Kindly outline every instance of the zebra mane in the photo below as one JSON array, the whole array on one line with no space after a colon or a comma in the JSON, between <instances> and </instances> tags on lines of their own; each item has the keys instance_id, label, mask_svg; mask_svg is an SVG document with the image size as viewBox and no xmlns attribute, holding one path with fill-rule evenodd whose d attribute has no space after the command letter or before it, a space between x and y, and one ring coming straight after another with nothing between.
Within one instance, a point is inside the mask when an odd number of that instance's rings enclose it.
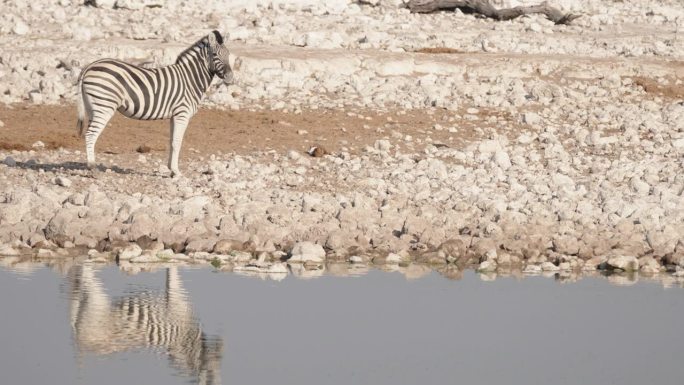
<instances>
[{"instance_id":1,"label":"zebra mane","mask_svg":"<svg viewBox=\"0 0 684 385\"><path fill-rule=\"evenodd\" d=\"M192 45L180 53L177 57L175 64L178 64L182 58L186 56L192 51L197 51L196 47L197 48L201 48L204 46L208 46L208 41L207 36L203 37Z\"/></svg>"}]
</instances>

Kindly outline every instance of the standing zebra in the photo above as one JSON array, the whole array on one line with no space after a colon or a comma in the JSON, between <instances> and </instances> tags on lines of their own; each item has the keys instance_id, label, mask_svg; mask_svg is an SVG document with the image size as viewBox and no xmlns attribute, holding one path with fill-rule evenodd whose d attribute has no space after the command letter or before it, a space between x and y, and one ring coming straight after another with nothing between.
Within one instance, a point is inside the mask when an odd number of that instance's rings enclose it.
<instances>
[{"instance_id":1,"label":"standing zebra","mask_svg":"<svg viewBox=\"0 0 684 385\"><path fill-rule=\"evenodd\" d=\"M175 64L160 68L148 69L113 59L104 59L96 61L87 66L79 76L78 127L81 136L85 135L87 162L89 169L95 166L95 144L102 131L117 110L127 117L143 120L162 119L171 119L170 150L168 164L172 176L179 176L178 160L183 137L189 121L197 111L199 104L215 75L222 79L227 84L232 83L233 74L229 64L229 50L225 47L223 38L218 31L213 31L177 56ZM88 128L84 131L84 120L88 118Z\"/></svg>"}]
</instances>

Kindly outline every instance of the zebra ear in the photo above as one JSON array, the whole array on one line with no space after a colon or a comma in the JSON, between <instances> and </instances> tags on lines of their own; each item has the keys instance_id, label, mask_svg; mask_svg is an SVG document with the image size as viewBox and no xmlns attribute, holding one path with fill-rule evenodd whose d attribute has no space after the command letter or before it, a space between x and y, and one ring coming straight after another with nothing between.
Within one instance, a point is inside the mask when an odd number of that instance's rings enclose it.
<instances>
[{"instance_id":1,"label":"zebra ear","mask_svg":"<svg viewBox=\"0 0 684 385\"><path fill-rule=\"evenodd\" d=\"M224 40L221 34L216 30L215 30L210 33L209 35L210 43L215 44L222 45L224 42Z\"/></svg>"}]
</instances>

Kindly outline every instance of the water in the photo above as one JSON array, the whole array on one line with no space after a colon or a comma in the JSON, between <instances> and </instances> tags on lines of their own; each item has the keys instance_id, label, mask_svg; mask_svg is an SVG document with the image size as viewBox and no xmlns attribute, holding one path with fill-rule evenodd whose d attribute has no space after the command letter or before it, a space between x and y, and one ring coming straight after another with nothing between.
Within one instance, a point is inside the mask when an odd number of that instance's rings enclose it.
<instances>
[{"instance_id":1,"label":"water","mask_svg":"<svg viewBox=\"0 0 684 385\"><path fill-rule=\"evenodd\" d=\"M564 285L545 277L502 278L486 283L474 273L466 272L460 280L448 280L435 272L411 281L400 274L372 270L361 277L325 277L307 280L290 276L279 282L198 268L180 267L128 275L114 265L83 265L66 268L60 274L44 266L28 273L0 268L0 369L3 384L175 384L198 383L248 384L434 384L453 383L476 384L677 384L684 375L681 359L684 355L684 292L680 287L666 288L656 282L640 281L629 287L617 286L602 278L588 278Z\"/></svg>"}]
</instances>

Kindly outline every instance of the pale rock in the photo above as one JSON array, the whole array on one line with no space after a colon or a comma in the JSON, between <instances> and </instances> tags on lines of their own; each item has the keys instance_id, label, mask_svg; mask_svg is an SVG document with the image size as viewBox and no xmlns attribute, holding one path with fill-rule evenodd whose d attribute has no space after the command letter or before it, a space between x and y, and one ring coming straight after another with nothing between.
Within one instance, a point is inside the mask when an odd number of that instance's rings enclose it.
<instances>
[{"instance_id":1,"label":"pale rock","mask_svg":"<svg viewBox=\"0 0 684 385\"><path fill-rule=\"evenodd\" d=\"M632 256L615 256L608 258L607 262L606 262L608 266L614 269L618 269L628 271L635 271L639 270L639 262L636 257Z\"/></svg>"},{"instance_id":2,"label":"pale rock","mask_svg":"<svg viewBox=\"0 0 684 385\"><path fill-rule=\"evenodd\" d=\"M672 141L672 146L677 150L680 152L684 152L684 138L680 138Z\"/></svg>"},{"instance_id":3,"label":"pale rock","mask_svg":"<svg viewBox=\"0 0 684 385\"><path fill-rule=\"evenodd\" d=\"M400 264L408 261L406 257L396 253L389 253L386 258L385 261L386 264Z\"/></svg>"},{"instance_id":4,"label":"pale rock","mask_svg":"<svg viewBox=\"0 0 684 385\"><path fill-rule=\"evenodd\" d=\"M0 256L16 256L21 255L21 252L10 245L0 243Z\"/></svg>"},{"instance_id":5,"label":"pale rock","mask_svg":"<svg viewBox=\"0 0 684 385\"><path fill-rule=\"evenodd\" d=\"M197 239L191 241L186 245L185 252L189 253L196 252L210 252L214 249L217 242L211 239Z\"/></svg>"},{"instance_id":6,"label":"pale rock","mask_svg":"<svg viewBox=\"0 0 684 385\"><path fill-rule=\"evenodd\" d=\"M661 267L657 260L650 256L645 256L638 259L639 271L644 273L653 274L660 273Z\"/></svg>"},{"instance_id":7,"label":"pale rock","mask_svg":"<svg viewBox=\"0 0 684 385\"><path fill-rule=\"evenodd\" d=\"M117 256L119 260L130 260L141 255L143 251L139 245L135 244L130 244L124 248L119 250Z\"/></svg>"},{"instance_id":8,"label":"pale rock","mask_svg":"<svg viewBox=\"0 0 684 385\"><path fill-rule=\"evenodd\" d=\"M239 240L231 239L222 239L217 241L213 249L213 252L219 254L228 254L234 251L241 251L243 248L244 242Z\"/></svg>"},{"instance_id":9,"label":"pale rock","mask_svg":"<svg viewBox=\"0 0 684 385\"><path fill-rule=\"evenodd\" d=\"M497 265L495 261L491 260L485 260L478 265L477 271L483 273L492 272L496 271L497 267Z\"/></svg>"},{"instance_id":10,"label":"pale rock","mask_svg":"<svg viewBox=\"0 0 684 385\"><path fill-rule=\"evenodd\" d=\"M325 251L321 245L307 241L303 242L299 242L295 244L291 252L291 256L288 260L287 259L288 263L293 262L301 263L310 262L324 262L326 254Z\"/></svg>"},{"instance_id":11,"label":"pale rock","mask_svg":"<svg viewBox=\"0 0 684 385\"><path fill-rule=\"evenodd\" d=\"M15 22L15 23L12 29L12 32L16 34L21 36L25 35L29 33L29 27L23 20L19 19Z\"/></svg>"},{"instance_id":12,"label":"pale rock","mask_svg":"<svg viewBox=\"0 0 684 385\"><path fill-rule=\"evenodd\" d=\"M509 169L512 165L510 158L507 152L500 150L495 153L494 158L496 164L504 170L505 170Z\"/></svg>"},{"instance_id":13,"label":"pale rock","mask_svg":"<svg viewBox=\"0 0 684 385\"><path fill-rule=\"evenodd\" d=\"M71 186L71 182L68 178L60 176L59 176L54 179L54 183L59 186L67 188Z\"/></svg>"},{"instance_id":14,"label":"pale rock","mask_svg":"<svg viewBox=\"0 0 684 385\"><path fill-rule=\"evenodd\" d=\"M526 265L522 272L525 274L533 275L536 274L540 274L542 271L542 267L539 265L533 264L529 264L527 265Z\"/></svg>"},{"instance_id":15,"label":"pale rock","mask_svg":"<svg viewBox=\"0 0 684 385\"><path fill-rule=\"evenodd\" d=\"M156 255L149 253L145 253L131 258L128 260L132 263L155 263L164 262L165 260L166 259L161 259L156 256Z\"/></svg>"},{"instance_id":16,"label":"pale rock","mask_svg":"<svg viewBox=\"0 0 684 385\"><path fill-rule=\"evenodd\" d=\"M389 141L384 139L380 139L375 141L374 146L375 149L382 152L387 152L391 149L391 145Z\"/></svg>"},{"instance_id":17,"label":"pale rock","mask_svg":"<svg viewBox=\"0 0 684 385\"><path fill-rule=\"evenodd\" d=\"M478 145L478 151L483 154L492 154L496 152L502 150L501 145L498 141L494 140L483 140L485 141L481 141Z\"/></svg>"},{"instance_id":18,"label":"pale rock","mask_svg":"<svg viewBox=\"0 0 684 385\"><path fill-rule=\"evenodd\" d=\"M596 270L602 266L606 262L608 258L605 256L596 256L586 260L583 266L583 270L586 270L591 271Z\"/></svg>"},{"instance_id":19,"label":"pale rock","mask_svg":"<svg viewBox=\"0 0 684 385\"><path fill-rule=\"evenodd\" d=\"M561 235L553 238L553 244L554 250L558 253L566 255L577 255L579 252L580 246L579 242L576 237L568 235Z\"/></svg>"},{"instance_id":20,"label":"pale rock","mask_svg":"<svg viewBox=\"0 0 684 385\"><path fill-rule=\"evenodd\" d=\"M537 113L531 112L526 112L525 114L524 112L522 119L523 123L530 125L535 125L541 123L541 118Z\"/></svg>"},{"instance_id":21,"label":"pale rock","mask_svg":"<svg viewBox=\"0 0 684 385\"><path fill-rule=\"evenodd\" d=\"M636 193L641 196L648 196L651 188L648 183L637 177L633 177L630 181L630 186L632 190Z\"/></svg>"},{"instance_id":22,"label":"pale rock","mask_svg":"<svg viewBox=\"0 0 684 385\"><path fill-rule=\"evenodd\" d=\"M446 165L441 161L437 159L432 158L427 160L427 173L426 173L429 178L436 179L445 179L448 175L448 171Z\"/></svg>"},{"instance_id":23,"label":"pale rock","mask_svg":"<svg viewBox=\"0 0 684 385\"><path fill-rule=\"evenodd\" d=\"M381 63L376 69L378 75L383 76L404 76L409 75L413 73L415 68L415 63L411 60L404 60L400 61L389 61Z\"/></svg>"},{"instance_id":24,"label":"pale rock","mask_svg":"<svg viewBox=\"0 0 684 385\"><path fill-rule=\"evenodd\" d=\"M103 8L110 9L114 7L118 0L94 0L94 5L99 8Z\"/></svg>"},{"instance_id":25,"label":"pale rock","mask_svg":"<svg viewBox=\"0 0 684 385\"><path fill-rule=\"evenodd\" d=\"M541 264L541 270L544 271L553 272L561 270L561 268L550 262L546 261ZM567 266L569 269L569 264Z\"/></svg>"}]
</instances>

